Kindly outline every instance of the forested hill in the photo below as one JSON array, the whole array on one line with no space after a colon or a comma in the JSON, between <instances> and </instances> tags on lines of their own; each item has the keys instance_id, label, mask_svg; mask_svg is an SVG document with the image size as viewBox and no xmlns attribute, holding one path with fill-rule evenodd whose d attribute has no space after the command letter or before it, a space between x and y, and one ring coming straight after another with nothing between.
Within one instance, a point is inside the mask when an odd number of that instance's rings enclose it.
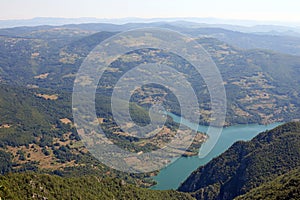
<instances>
[{"instance_id":1,"label":"forested hill","mask_svg":"<svg viewBox=\"0 0 300 200\"><path fill-rule=\"evenodd\" d=\"M136 187L120 180L114 179L102 178L91 176L72 178L64 178L53 175L45 175L29 173L19 174L16 173L4 176L0 176L0 199L11 199L15 200L32 199L46 199L50 200L61 199L67 199L108 200L116 199L117 200L133 199L146 200L192 200L193 198L188 194L182 193L175 191L153 191Z\"/></svg>"},{"instance_id":2,"label":"forested hill","mask_svg":"<svg viewBox=\"0 0 300 200\"><path fill-rule=\"evenodd\" d=\"M284 199L295 200L299 199L300 195L300 168L291 171L283 175L282 175L275 179L266 183L265 183L258 187L253 189L249 192L234 199L237 200L258 200L265 199L263 200L270 199Z\"/></svg>"},{"instance_id":3,"label":"forested hill","mask_svg":"<svg viewBox=\"0 0 300 200\"><path fill-rule=\"evenodd\" d=\"M155 183L151 178L155 173L139 174L130 174L112 169L106 166L101 163L91 155L81 141L74 125L72 114L71 94L67 92L49 90L47 89L29 89L27 88L0 84L0 174L5 174L15 172L33 171L37 172L55 174L62 176L74 176L93 175L109 177L117 177L130 183L148 187ZM112 122L112 117L109 98L108 97L97 94L96 112L99 117L99 122L108 137L116 144L120 147L133 152L150 151L162 146L174 136L177 125L169 118L165 126L157 135L150 138L141 139L134 137L120 129L117 124ZM147 123L149 116L146 110L131 102L130 107L132 116L136 123ZM199 146L205 140L200 133L197 141L196 139L188 153L190 155L198 152Z\"/></svg>"},{"instance_id":4,"label":"forested hill","mask_svg":"<svg viewBox=\"0 0 300 200\"><path fill-rule=\"evenodd\" d=\"M254 188L259 186L264 183L272 180L280 175L288 172L300 166L300 123L296 122L291 122L280 126L272 130L261 133L251 141L247 142L238 142L221 155L210 162L207 165L200 167L190 175L186 181L179 187L179 191L190 192L199 199L232 199L239 195L244 194Z\"/></svg>"}]
</instances>

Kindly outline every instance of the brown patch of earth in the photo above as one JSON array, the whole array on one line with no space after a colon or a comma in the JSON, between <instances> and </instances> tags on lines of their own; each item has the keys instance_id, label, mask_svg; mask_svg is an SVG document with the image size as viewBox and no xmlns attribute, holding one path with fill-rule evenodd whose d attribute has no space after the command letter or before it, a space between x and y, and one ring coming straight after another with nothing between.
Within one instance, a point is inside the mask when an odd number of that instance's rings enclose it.
<instances>
[{"instance_id":1,"label":"brown patch of earth","mask_svg":"<svg viewBox=\"0 0 300 200\"><path fill-rule=\"evenodd\" d=\"M47 100L57 100L58 99L58 95L56 94L51 95L47 94L36 94L37 97L39 97L43 98Z\"/></svg>"}]
</instances>

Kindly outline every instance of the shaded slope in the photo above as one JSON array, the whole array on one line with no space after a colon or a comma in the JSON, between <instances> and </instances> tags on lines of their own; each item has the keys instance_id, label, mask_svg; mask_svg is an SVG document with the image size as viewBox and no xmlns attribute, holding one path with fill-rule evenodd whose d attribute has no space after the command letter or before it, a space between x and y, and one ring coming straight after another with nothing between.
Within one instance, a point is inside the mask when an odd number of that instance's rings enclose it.
<instances>
[{"instance_id":1,"label":"shaded slope","mask_svg":"<svg viewBox=\"0 0 300 200\"><path fill-rule=\"evenodd\" d=\"M234 198L237 200L255 200L262 199L266 200L281 199L286 199L293 200L300 199L300 170L299 168L295 170L294 170L276 178L275 180L265 183L258 187L253 189L249 192L244 195Z\"/></svg>"}]
</instances>

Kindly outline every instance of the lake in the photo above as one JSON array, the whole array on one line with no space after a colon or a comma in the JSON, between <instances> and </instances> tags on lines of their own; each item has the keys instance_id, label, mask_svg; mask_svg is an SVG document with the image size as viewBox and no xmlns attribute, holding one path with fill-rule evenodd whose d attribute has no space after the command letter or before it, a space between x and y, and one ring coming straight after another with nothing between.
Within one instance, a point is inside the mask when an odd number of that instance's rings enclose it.
<instances>
[{"instance_id":1,"label":"lake","mask_svg":"<svg viewBox=\"0 0 300 200\"><path fill-rule=\"evenodd\" d=\"M199 156L187 157L182 157L178 159L161 170L158 175L152 178L158 183L150 189L156 190L160 190L177 189L182 182L196 169L200 166L204 165L210 161L215 157L221 154L228 149L231 145L237 141L243 140L246 141L250 140L261 132L272 129L283 123L271 123L273 124L265 125L254 124L246 125L239 125L231 126L224 128L222 132L218 141L212 150L208 153L206 157L200 159ZM170 113L169 114L175 122L183 124L191 128L197 127L197 125L187 121L188 120L183 120L179 117ZM198 130L205 133L208 128L207 126L199 126Z\"/></svg>"}]
</instances>

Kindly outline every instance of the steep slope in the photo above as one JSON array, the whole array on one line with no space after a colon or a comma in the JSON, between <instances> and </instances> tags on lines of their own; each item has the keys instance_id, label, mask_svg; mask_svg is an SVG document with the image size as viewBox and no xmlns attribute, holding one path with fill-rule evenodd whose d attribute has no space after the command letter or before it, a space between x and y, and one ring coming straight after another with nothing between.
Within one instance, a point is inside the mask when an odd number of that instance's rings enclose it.
<instances>
[{"instance_id":1,"label":"steep slope","mask_svg":"<svg viewBox=\"0 0 300 200\"><path fill-rule=\"evenodd\" d=\"M253 189L249 192L244 195L235 198L235 200L257 200L261 199L268 200L279 199L283 199L296 200L300 198L300 169L298 168L278 177L274 180L265 183L258 187Z\"/></svg>"},{"instance_id":2,"label":"steep slope","mask_svg":"<svg viewBox=\"0 0 300 200\"><path fill-rule=\"evenodd\" d=\"M238 142L236 143L224 153L210 162L206 165L200 167L190 175L186 181L179 187L179 191L189 192L193 192L198 199L232 199L238 195L242 195L261 184L271 180L280 175L300 166L300 123L292 122L280 126L272 130L264 132L259 135L249 142Z\"/></svg>"},{"instance_id":3,"label":"steep slope","mask_svg":"<svg viewBox=\"0 0 300 200\"><path fill-rule=\"evenodd\" d=\"M188 194L186 194L175 191L153 191L136 187L116 179L107 179L91 176L72 178L62 178L57 176L34 174L11 174L6 176L0 176L0 198L17 200L22 199L50 199L48 200L57 199L87 199L91 200L96 199L107 200L116 199L126 199L157 200L161 199L176 200L189 200L194 199Z\"/></svg>"}]
</instances>

